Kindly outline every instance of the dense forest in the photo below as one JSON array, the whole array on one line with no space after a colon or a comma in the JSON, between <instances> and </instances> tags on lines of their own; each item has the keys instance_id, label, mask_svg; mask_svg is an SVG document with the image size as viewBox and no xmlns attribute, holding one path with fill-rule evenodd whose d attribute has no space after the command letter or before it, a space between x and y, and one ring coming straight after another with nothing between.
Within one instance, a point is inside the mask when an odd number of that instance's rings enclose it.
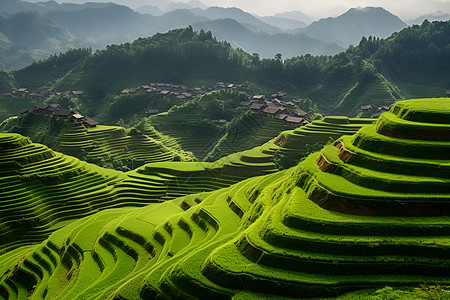
<instances>
[{"instance_id":1,"label":"dense forest","mask_svg":"<svg viewBox=\"0 0 450 300\"><path fill-rule=\"evenodd\" d=\"M218 42L211 33L201 30L197 33L190 27L174 30L147 38L140 38L131 43L107 46L105 50L75 49L34 63L20 70L3 73L3 77L7 79L1 88L4 93L11 87L27 87L31 89L84 90L91 105L100 108L110 102L109 95L118 93L124 88L152 82L168 82L193 86L222 81L246 83L256 91L268 93L284 90L294 96L309 98L317 105L320 111L326 114L333 113L356 115L363 104L391 105L395 100L409 96L407 84L405 89L402 83L428 85L441 92L429 96L442 96L450 82L450 78L445 66L449 66L450 50L449 44L450 22L425 22L421 26L415 25L399 32L386 39L363 37L359 45L333 56L316 56L306 55L284 59L281 53L270 59L261 59L257 53L249 54L238 48L234 49L228 42Z\"/></svg>"}]
</instances>

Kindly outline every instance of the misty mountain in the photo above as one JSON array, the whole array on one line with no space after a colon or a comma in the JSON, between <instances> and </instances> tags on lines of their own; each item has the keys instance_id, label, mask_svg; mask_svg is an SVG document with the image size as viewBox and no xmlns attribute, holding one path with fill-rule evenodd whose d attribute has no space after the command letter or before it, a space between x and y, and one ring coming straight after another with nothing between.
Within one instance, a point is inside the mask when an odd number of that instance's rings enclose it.
<instances>
[{"instance_id":1,"label":"misty mountain","mask_svg":"<svg viewBox=\"0 0 450 300\"><path fill-rule=\"evenodd\" d=\"M31 2L19 0L0 0L0 12L5 15L11 15L15 14L19 12L28 12L33 11L35 12L46 13L50 11L71 11L80 10L84 8L94 7L96 8L107 7L116 4L110 3L102 3L90 2L82 4L68 3L62 3L60 4L55 1L51 0L44 2L31 3Z\"/></svg>"},{"instance_id":2,"label":"misty mountain","mask_svg":"<svg viewBox=\"0 0 450 300\"><path fill-rule=\"evenodd\" d=\"M410 19L405 21L408 25L421 24L422 24L424 20L433 21L446 21L450 20L450 14L440 11L432 14L426 14L421 16L414 19Z\"/></svg>"},{"instance_id":3,"label":"misty mountain","mask_svg":"<svg viewBox=\"0 0 450 300\"><path fill-rule=\"evenodd\" d=\"M271 34L281 33L283 31L279 28L266 23L254 16L238 8L232 7L228 8L218 7L211 7L205 10L197 8L191 10L194 14L205 17L211 20L224 19L233 19L240 23L250 30L257 32L263 32Z\"/></svg>"},{"instance_id":4,"label":"misty mountain","mask_svg":"<svg viewBox=\"0 0 450 300\"><path fill-rule=\"evenodd\" d=\"M204 22L209 20L208 18L199 16L194 14L191 10L181 9L171 11L159 17L153 18L153 25L157 32L164 32L173 29L177 28L186 27L195 23Z\"/></svg>"},{"instance_id":5,"label":"misty mountain","mask_svg":"<svg viewBox=\"0 0 450 300\"><path fill-rule=\"evenodd\" d=\"M285 18L279 17L270 16L266 17L259 17L261 20L270 25L275 26L284 30L294 30L300 28L304 28L308 25L306 23L301 21Z\"/></svg>"},{"instance_id":6,"label":"misty mountain","mask_svg":"<svg viewBox=\"0 0 450 300\"><path fill-rule=\"evenodd\" d=\"M112 43L122 43L131 40L140 36L145 36L154 32L152 19L155 17L148 15L143 15L135 12L126 6L114 5L99 8L95 7L90 7L74 11L52 11L47 13L47 16L78 38L84 41L86 45L92 45L96 47L103 47L107 44Z\"/></svg>"},{"instance_id":7,"label":"misty mountain","mask_svg":"<svg viewBox=\"0 0 450 300\"><path fill-rule=\"evenodd\" d=\"M273 58L275 54L280 53L285 57L289 57L298 56L303 54L326 55L336 54L344 49L335 44L327 44L319 40L307 36L303 34L278 34L272 35L265 33L256 33L250 30L235 20L231 19L219 19L216 20L193 24L193 28L197 31L201 29L207 31L211 31L216 38L221 41L227 41L234 47L238 47L249 53L257 53L263 58Z\"/></svg>"},{"instance_id":8,"label":"misty mountain","mask_svg":"<svg viewBox=\"0 0 450 300\"><path fill-rule=\"evenodd\" d=\"M164 14L166 12L164 11L158 7L153 5L145 5L135 9L133 9L137 12L143 14L150 14L155 16L159 16Z\"/></svg>"},{"instance_id":9,"label":"misty mountain","mask_svg":"<svg viewBox=\"0 0 450 300\"><path fill-rule=\"evenodd\" d=\"M313 19L310 17L299 11L289 11L291 12L286 12L275 14L274 17L278 17L283 18L294 20L306 23L308 25L313 22Z\"/></svg>"},{"instance_id":10,"label":"misty mountain","mask_svg":"<svg viewBox=\"0 0 450 300\"><path fill-rule=\"evenodd\" d=\"M399 31L408 26L401 19L382 8L369 7L363 8L359 7L350 9L346 13L334 18L326 18L314 22L304 29L297 31L298 33L302 33L321 40L325 42L334 42L343 47L358 44L362 36L374 36L382 38L387 37L393 33Z\"/></svg>"},{"instance_id":11,"label":"misty mountain","mask_svg":"<svg viewBox=\"0 0 450 300\"><path fill-rule=\"evenodd\" d=\"M148 13L153 14L147 10L151 9L156 11L168 12L179 9L192 9L196 8L203 9L207 9L207 6L199 0L193 0L187 3L181 2L170 1L160 0L151 0L146 2L146 5L136 8L135 11L142 13ZM156 10L154 9L156 6ZM158 14L161 15L162 13Z\"/></svg>"},{"instance_id":12,"label":"misty mountain","mask_svg":"<svg viewBox=\"0 0 450 300\"><path fill-rule=\"evenodd\" d=\"M12 43L23 45L33 49L50 50L50 49L58 51L61 50L66 50L74 42L75 38L71 35L63 28L45 16L34 12L20 12L7 19L8 26L7 28L6 35Z\"/></svg>"},{"instance_id":13,"label":"misty mountain","mask_svg":"<svg viewBox=\"0 0 450 300\"><path fill-rule=\"evenodd\" d=\"M51 54L67 51L68 48L77 46L76 38L56 23L45 16L36 12L20 12L8 17L0 17L0 68L11 68L24 66L32 62L33 58L40 59L46 58Z\"/></svg>"}]
</instances>

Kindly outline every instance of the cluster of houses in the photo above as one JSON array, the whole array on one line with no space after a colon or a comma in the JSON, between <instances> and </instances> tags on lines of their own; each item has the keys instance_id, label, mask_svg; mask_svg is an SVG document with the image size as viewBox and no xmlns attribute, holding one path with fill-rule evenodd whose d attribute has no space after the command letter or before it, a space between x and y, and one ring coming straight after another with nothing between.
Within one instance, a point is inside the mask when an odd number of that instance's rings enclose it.
<instances>
[{"instance_id":1,"label":"cluster of houses","mask_svg":"<svg viewBox=\"0 0 450 300\"><path fill-rule=\"evenodd\" d=\"M22 115L30 113L37 114L43 114L50 115L54 116L58 118L71 120L73 122L77 124L81 124L88 128L95 127L99 124L95 120L87 119L82 115L71 110L62 108L59 104L46 104L41 106L36 106L31 109L23 109L18 112Z\"/></svg>"},{"instance_id":2,"label":"cluster of houses","mask_svg":"<svg viewBox=\"0 0 450 300\"><path fill-rule=\"evenodd\" d=\"M255 95L247 101L240 103L240 106L248 109L254 112L266 115L268 117L285 121L288 126L295 127L300 127L309 123L305 118L307 114L306 112L300 109L294 108L302 101L301 99L295 100L286 100L287 94L284 92L280 92L267 97L264 95Z\"/></svg>"},{"instance_id":3,"label":"cluster of houses","mask_svg":"<svg viewBox=\"0 0 450 300\"><path fill-rule=\"evenodd\" d=\"M22 97L26 97L38 99L43 100L48 98L54 95L58 95L58 96L62 94L62 92L58 92L53 90L51 90L36 92L30 91L26 88L20 88L7 93L6 96L9 97L14 98L19 96ZM80 90L78 91L73 91L67 92L77 96L85 94L84 93L84 91Z\"/></svg>"},{"instance_id":4,"label":"cluster of houses","mask_svg":"<svg viewBox=\"0 0 450 300\"><path fill-rule=\"evenodd\" d=\"M151 83L147 85L143 85L133 88L129 88L122 90L121 94L129 94L141 92L142 93L159 94L171 97L180 100L185 101L190 100L198 96L215 90L224 89L240 89L246 87L242 84L239 85L230 83L219 82L215 84L210 86L205 85L200 87L190 88L184 85L178 85L167 83Z\"/></svg>"}]
</instances>

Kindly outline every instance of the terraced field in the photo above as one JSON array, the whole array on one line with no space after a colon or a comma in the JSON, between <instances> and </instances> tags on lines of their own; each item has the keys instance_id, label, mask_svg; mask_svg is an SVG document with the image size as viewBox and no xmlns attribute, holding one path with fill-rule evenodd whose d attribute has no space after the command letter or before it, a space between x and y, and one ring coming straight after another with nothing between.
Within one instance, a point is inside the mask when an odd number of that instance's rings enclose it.
<instances>
[{"instance_id":1,"label":"terraced field","mask_svg":"<svg viewBox=\"0 0 450 300\"><path fill-rule=\"evenodd\" d=\"M113 126L105 126L99 125L92 128L86 128L80 124L76 124L67 120L53 118L49 115L29 113L18 118L12 119L2 125L6 130L16 132L31 138L47 145L53 149L78 158L82 160L102 166L112 168L119 168L124 165L131 170L146 163L157 162L171 161L177 156L185 160L192 160L175 142L171 142L166 146L163 141L159 141L136 130L132 130L128 133L123 127Z\"/></svg>"},{"instance_id":2,"label":"terraced field","mask_svg":"<svg viewBox=\"0 0 450 300\"><path fill-rule=\"evenodd\" d=\"M181 147L183 149L194 154L198 161L202 161L203 159L214 146L220 137L217 131L215 130L208 134L208 129L202 128L198 126L189 125L202 120L202 116L189 113L177 113L163 114L165 113L153 116L149 120L151 125L155 127L161 133L175 140Z\"/></svg>"},{"instance_id":3,"label":"terraced field","mask_svg":"<svg viewBox=\"0 0 450 300\"><path fill-rule=\"evenodd\" d=\"M236 125L228 130L228 131L217 143L214 149L209 153L205 159L208 161L214 161L216 160L234 153L244 151L261 145L267 142L277 136L283 131L284 131L290 128L285 125L285 122L281 120L269 118L263 115L253 113L248 115L244 115L243 119Z\"/></svg>"},{"instance_id":4,"label":"terraced field","mask_svg":"<svg viewBox=\"0 0 450 300\"><path fill-rule=\"evenodd\" d=\"M450 221L449 209L450 151L450 99L426 99L399 102L374 125L364 127L354 135L347 135L322 149L291 169L245 180L229 187L185 196L139 208L112 208L73 222L55 232L45 241L39 244L15 249L0 256L0 296L7 299L25 297L36 299L57 297L63 299L83 298L110 299L180 299L193 298L212 299L279 297L303 298L335 296L348 291L389 286L416 286L424 283L450 285L449 235ZM144 181L157 174L168 174L163 165L150 165L135 173L148 176L138 180ZM201 175L207 169L190 164L189 171ZM187 166L179 165L179 173L186 172ZM193 176L188 180L196 180L203 176ZM192 192L197 192L191 181Z\"/></svg>"},{"instance_id":5,"label":"terraced field","mask_svg":"<svg viewBox=\"0 0 450 300\"><path fill-rule=\"evenodd\" d=\"M0 133L0 212L0 252L22 244L28 244L45 239L51 231L57 229L53 226L61 226L63 221L76 219L96 212L106 208L126 204L117 202L117 198L113 185L127 177L123 173L111 170L106 170L52 150L43 145L32 143L30 139L17 134L10 134Z\"/></svg>"},{"instance_id":6,"label":"terraced field","mask_svg":"<svg viewBox=\"0 0 450 300\"><path fill-rule=\"evenodd\" d=\"M352 118L336 116L330 116L320 120L316 120L306 125L294 130L282 132L279 136L265 144L260 148L263 153L274 155L274 159L281 168L288 168L294 166L305 156L322 148L326 144L336 139L345 134L354 134L361 128L370 125L375 121L374 119Z\"/></svg>"}]
</instances>

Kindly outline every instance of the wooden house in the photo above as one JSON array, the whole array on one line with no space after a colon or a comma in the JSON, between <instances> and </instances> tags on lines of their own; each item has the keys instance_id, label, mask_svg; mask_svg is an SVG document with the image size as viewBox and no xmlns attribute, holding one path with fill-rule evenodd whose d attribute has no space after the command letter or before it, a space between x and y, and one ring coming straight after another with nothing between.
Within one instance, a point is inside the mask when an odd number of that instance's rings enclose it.
<instances>
[{"instance_id":1,"label":"wooden house","mask_svg":"<svg viewBox=\"0 0 450 300\"><path fill-rule=\"evenodd\" d=\"M261 103L253 103L250 107L251 110L255 112L262 112L264 109L265 108L265 104Z\"/></svg>"},{"instance_id":2,"label":"wooden house","mask_svg":"<svg viewBox=\"0 0 450 300\"><path fill-rule=\"evenodd\" d=\"M86 119L88 120L84 120L82 124L87 128L89 128L96 127L98 124L99 123L95 121L90 119Z\"/></svg>"},{"instance_id":3,"label":"wooden house","mask_svg":"<svg viewBox=\"0 0 450 300\"><path fill-rule=\"evenodd\" d=\"M268 116L268 117L273 118L277 118L275 117L279 114L280 110L279 108L270 107L266 107L262 112Z\"/></svg>"},{"instance_id":4,"label":"wooden house","mask_svg":"<svg viewBox=\"0 0 450 300\"><path fill-rule=\"evenodd\" d=\"M305 120L304 118L289 116L285 119L285 120L288 125L294 127L298 127L302 126Z\"/></svg>"}]
</instances>

